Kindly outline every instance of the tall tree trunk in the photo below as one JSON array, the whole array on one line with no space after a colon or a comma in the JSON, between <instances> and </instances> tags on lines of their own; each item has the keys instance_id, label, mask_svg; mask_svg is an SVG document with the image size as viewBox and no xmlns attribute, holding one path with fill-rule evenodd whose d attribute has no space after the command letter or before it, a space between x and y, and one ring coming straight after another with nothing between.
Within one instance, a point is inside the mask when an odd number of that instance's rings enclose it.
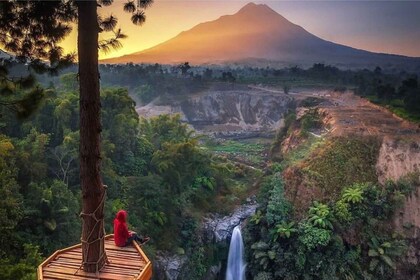
<instances>
[{"instance_id":1,"label":"tall tree trunk","mask_svg":"<svg viewBox=\"0 0 420 280\"><path fill-rule=\"evenodd\" d=\"M105 192L100 175L100 164L101 160L100 151L100 135L101 131L100 114L101 107L100 100L99 82L98 59L98 36L99 28L97 20L97 1L91 1L82 0L76 2L78 10L78 49L79 71L80 99L80 175L82 194L82 217L83 221L82 234L83 269L87 272L96 272L103 267L106 261L106 257L104 247L103 213L104 211L102 201Z\"/></svg>"}]
</instances>

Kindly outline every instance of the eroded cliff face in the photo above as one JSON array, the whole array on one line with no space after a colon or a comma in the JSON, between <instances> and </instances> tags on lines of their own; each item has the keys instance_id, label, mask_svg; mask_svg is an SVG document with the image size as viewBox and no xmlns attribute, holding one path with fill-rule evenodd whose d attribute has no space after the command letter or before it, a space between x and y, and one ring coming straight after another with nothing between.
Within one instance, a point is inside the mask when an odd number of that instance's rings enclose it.
<instances>
[{"instance_id":1,"label":"eroded cliff face","mask_svg":"<svg viewBox=\"0 0 420 280\"><path fill-rule=\"evenodd\" d=\"M284 114L290 106L292 99L285 95L271 94L255 91L221 91L217 92L211 92L204 96L192 98L181 103L181 109L188 123L192 124L197 129L209 132L218 132L225 133L235 131L235 132L248 131L274 131L280 127Z\"/></svg>"},{"instance_id":2,"label":"eroded cliff face","mask_svg":"<svg viewBox=\"0 0 420 280\"><path fill-rule=\"evenodd\" d=\"M420 137L407 137L400 139L394 139L390 137L385 137L380 150L377 164L378 180L382 183L389 179L396 181L401 178L410 174L413 176L419 176L420 168ZM409 267L416 267L420 266L420 185L417 185L412 193L406 197L404 204L396 213L393 221L395 230L410 240L408 250L406 255L403 259L403 264L399 268L399 279L420 279L419 271L414 275L409 271Z\"/></svg>"},{"instance_id":3,"label":"eroded cliff face","mask_svg":"<svg viewBox=\"0 0 420 280\"><path fill-rule=\"evenodd\" d=\"M140 116L148 117L166 113L173 114L177 113L181 115L183 120L199 132L207 134L213 134L217 136L251 136L263 133L266 135L271 132L275 132L283 123L283 119L286 112L294 103L293 98L287 95L278 93L268 93L262 90L248 89L240 89L236 90L208 91L199 95L190 97L180 102L175 102L172 104L164 106L157 106L152 103L136 109Z\"/></svg>"},{"instance_id":4,"label":"eroded cliff face","mask_svg":"<svg viewBox=\"0 0 420 280\"><path fill-rule=\"evenodd\" d=\"M380 183L385 183L386 180L392 180L396 181L402 177L411 174L415 176L419 176L420 168L420 137L407 137L403 139L393 139L389 137L385 137L382 143L379 153L378 161L376 166L378 175L378 179ZM399 210L395 218L395 223L396 229L406 232L412 238L420 238L420 186L416 186L416 189L406 198L404 206ZM409 232L406 231L410 228Z\"/></svg>"},{"instance_id":5,"label":"eroded cliff face","mask_svg":"<svg viewBox=\"0 0 420 280\"><path fill-rule=\"evenodd\" d=\"M409 136L397 139L396 139L389 136L384 138L379 153L378 161L376 166L378 174L378 179L380 183L385 183L385 181L389 179L393 180L397 180L403 176L409 174L409 173L420 172L420 137Z\"/></svg>"}]
</instances>

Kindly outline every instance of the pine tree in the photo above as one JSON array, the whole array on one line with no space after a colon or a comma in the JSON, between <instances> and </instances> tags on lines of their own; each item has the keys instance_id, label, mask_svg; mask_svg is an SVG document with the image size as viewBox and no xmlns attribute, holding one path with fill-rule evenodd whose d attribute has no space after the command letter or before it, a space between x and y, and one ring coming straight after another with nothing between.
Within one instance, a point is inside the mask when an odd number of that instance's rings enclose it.
<instances>
[{"instance_id":1,"label":"pine tree","mask_svg":"<svg viewBox=\"0 0 420 280\"><path fill-rule=\"evenodd\" d=\"M98 48L107 51L111 48L121 47L120 39L125 37L120 30L114 30L118 20L112 16L105 19L98 18L97 8L103 5L107 6L112 4L113 0L84 1L80 0L72 1L0 1L0 45L14 56L10 59L1 59L0 64L0 104L17 112L19 116L26 116L35 109L34 102L42 99L42 89L33 89L34 81L34 74L48 72L54 74L72 62L73 55L64 56L62 48L57 44L71 32L70 22L78 22L78 50L80 101L80 176L82 192L82 216L83 220L82 235L83 269L88 272L95 272L104 265L106 258L104 250L103 229L103 200L105 191L100 174L101 157L100 150L100 132L101 134L98 58ZM140 25L145 22L144 10L152 4L153 0L138 0L136 4L131 0L124 5L124 10L132 14L131 20L135 24ZM26 76L22 78L13 76L10 70L12 65L22 68L25 64ZM113 38L98 41L98 33L113 30ZM32 88L30 92L22 92L26 88Z\"/></svg>"}]
</instances>

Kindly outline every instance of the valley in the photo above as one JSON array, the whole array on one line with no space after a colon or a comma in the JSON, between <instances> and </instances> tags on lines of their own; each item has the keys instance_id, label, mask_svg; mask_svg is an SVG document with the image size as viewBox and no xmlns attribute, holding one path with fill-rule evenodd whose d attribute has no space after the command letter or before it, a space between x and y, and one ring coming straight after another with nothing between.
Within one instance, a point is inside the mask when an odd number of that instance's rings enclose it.
<instances>
[{"instance_id":1,"label":"valley","mask_svg":"<svg viewBox=\"0 0 420 280\"><path fill-rule=\"evenodd\" d=\"M235 204L239 214L241 207L247 207L250 197L261 196L266 185L277 176L282 177L285 199L291 204L287 220L305 222L307 209L311 209L313 201L321 201L332 208L346 187L368 182L385 186L390 178L397 184L409 184L410 188L401 190L408 196L396 206L396 213L378 223L375 227L387 227L390 232L395 230L407 243L407 254L402 257L393 279L416 279L417 274L412 274L414 267L420 263L419 246L417 240L420 228L416 213L420 213L417 193L420 188L418 179L420 156L420 129L418 124L405 120L386 109L356 95L350 90L340 91L325 87L310 88L296 87L286 94L282 88L271 85L246 85L240 84L226 90L215 90L202 91L173 104L159 105L159 100L135 108L141 117L154 117L161 114L176 114L202 137L202 143L212 154L226 158L242 168L259 170L261 175L247 182L253 186L239 196ZM261 266L253 262L266 261L257 255L257 244L268 237L260 236L256 244L249 236L255 228L255 219L269 219L261 213L270 214L266 203L260 197L258 207L238 220L236 212L223 217L219 214L206 216L204 226L209 235L207 223L217 223L231 231L239 223L245 227L249 266L252 271ZM177 279L188 261L175 265L176 260L182 256L176 255L171 257L165 256L164 266L172 265L171 279ZM213 279L223 279L224 257L210 267ZM367 237L358 236L356 241L348 241L352 233L334 229L334 234L341 236L350 248ZM215 242L210 240L204 241L205 246L222 246L227 242L224 238ZM369 231L374 230L356 219L355 222ZM268 192L268 206L276 185L271 185L274 189ZM288 119L291 114L296 118L291 124ZM272 241L264 241L265 246L273 246ZM252 272L256 280L262 272ZM256 118L262 112L266 118ZM377 190L375 186L365 193Z\"/></svg>"}]
</instances>

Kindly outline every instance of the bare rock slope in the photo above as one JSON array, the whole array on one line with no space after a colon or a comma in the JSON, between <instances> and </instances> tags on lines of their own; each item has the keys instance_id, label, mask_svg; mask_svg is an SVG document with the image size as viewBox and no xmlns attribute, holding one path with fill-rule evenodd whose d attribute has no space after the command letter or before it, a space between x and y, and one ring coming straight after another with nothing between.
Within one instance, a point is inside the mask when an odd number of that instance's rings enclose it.
<instances>
[{"instance_id":1,"label":"bare rock slope","mask_svg":"<svg viewBox=\"0 0 420 280\"><path fill-rule=\"evenodd\" d=\"M284 115L293 103L293 99L289 96L282 94L268 93L263 91L252 89L240 89L236 90L216 91L210 91L188 98L183 101L164 106L159 106L152 104L136 108L139 115L147 117L167 113L173 114L177 113L181 114L183 121L193 126L195 130L207 134L213 134L219 136L251 136L261 134L267 135L276 131L282 124Z\"/></svg>"}]
</instances>

